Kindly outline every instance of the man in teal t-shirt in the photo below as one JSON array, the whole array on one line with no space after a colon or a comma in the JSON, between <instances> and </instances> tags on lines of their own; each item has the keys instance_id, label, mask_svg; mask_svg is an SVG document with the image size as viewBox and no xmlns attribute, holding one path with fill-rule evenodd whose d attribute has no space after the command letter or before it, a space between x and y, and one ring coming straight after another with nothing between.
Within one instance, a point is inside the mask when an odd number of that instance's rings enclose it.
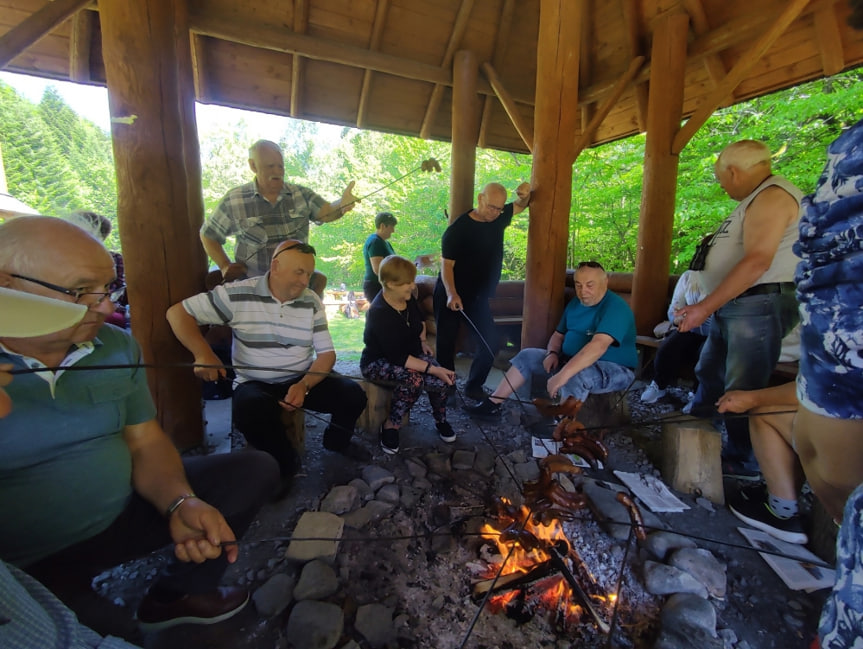
<instances>
[{"instance_id":1,"label":"man in teal t-shirt","mask_svg":"<svg viewBox=\"0 0 863 649\"><path fill-rule=\"evenodd\" d=\"M511 361L512 366L492 395L476 406L465 408L471 415L481 417L497 417L500 413L500 404L534 374L548 375L547 390L551 397L560 396L562 400L570 395L584 402L590 393L603 393L625 390L633 380L633 369L637 366L636 333L633 313L627 303L619 296L608 290L608 275L598 262L580 262L575 273L576 299L571 300L545 349L527 348L520 351Z\"/></svg>"},{"instance_id":2,"label":"man in teal t-shirt","mask_svg":"<svg viewBox=\"0 0 863 649\"><path fill-rule=\"evenodd\" d=\"M365 271L363 291L366 298L370 303L382 288L378 280L378 269L382 260L386 257L395 254L393 249L388 240L392 235L397 224L397 219L390 212L379 212L375 218L376 232L368 237L363 247L363 254L365 266Z\"/></svg>"}]
</instances>

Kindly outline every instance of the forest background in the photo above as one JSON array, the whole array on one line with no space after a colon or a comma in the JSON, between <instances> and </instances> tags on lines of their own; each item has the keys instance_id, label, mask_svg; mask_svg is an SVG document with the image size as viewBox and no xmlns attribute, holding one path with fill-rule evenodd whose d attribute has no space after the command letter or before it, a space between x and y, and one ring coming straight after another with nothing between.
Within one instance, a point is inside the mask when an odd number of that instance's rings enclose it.
<instances>
[{"instance_id":1,"label":"forest background","mask_svg":"<svg viewBox=\"0 0 863 649\"><path fill-rule=\"evenodd\" d=\"M361 197L409 174L366 199L338 222L312 227L310 241L318 250L317 267L329 277L329 286L361 287L363 271L362 243L374 229L374 214L385 209L400 219L391 241L396 252L412 259L421 254L438 254L440 237L446 227L449 183L449 144L343 127L337 139L321 137L320 124L285 118L286 129L268 136L283 147L287 180L310 187L330 201L336 199L349 181L356 180L355 194ZM729 142L746 138L764 140L773 152L774 171L789 178L806 193L812 191L824 165L826 146L845 128L863 118L863 68L718 110L681 153L670 272L682 272L703 235L710 233L734 205L714 180L713 165L717 153ZM116 223L116 187L110 134L75 113L50 86L39 103L31 102L0 81L0 140L10 193L42 213L61 216L79 208L100 212ZM614 271L632 271L635 263L645 137L639 135L584 151L575 163L569 228L568 267L592 258ZM248 167L249 123L256 117L248 113L201 136L202 186L207 216L227 190L252 178ZM531 180L530 155L477 149L476 188L495 180L512 190L521 182ZM507 230L503 274L504 279L524 279L529 211ZM421 162L434 156L442 165L442 173L419 173ZM110 249L120 250L116 226L107 243Z\"/></svg>"}]
</instances>

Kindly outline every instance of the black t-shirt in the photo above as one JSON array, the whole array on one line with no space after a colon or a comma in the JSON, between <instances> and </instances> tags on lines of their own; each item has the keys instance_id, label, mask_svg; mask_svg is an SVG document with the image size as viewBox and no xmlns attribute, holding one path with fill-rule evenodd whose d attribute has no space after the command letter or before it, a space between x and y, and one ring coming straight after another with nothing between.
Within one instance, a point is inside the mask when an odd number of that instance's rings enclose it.
<instances>
[{"instance_id":1,"label":"black t-shirt","mask_svg":"<svg viewBox=\"0 0 863 649\"><path fill-rule=\"evenodd\" d=\"M367 313L363 339L365 344L360 361L361 367L366 367L374 361L383 358L394 365L404 366L409 354L418 357L423 353L420 338L422 330L423 318L416 299L412 298L408 301L406 310L402 312L397 311L385 301L382 292L374 298Z\"/></svg>"},{"instance_id":2,"label":"black t-shirt","mask_svg":"<svg viewBox=\"0 0 863 649\"><path fill-rule=\"evenodd\" d=\"M455 261L454 269L455 289L464 301L477 296L489 296L493 294L500 279L503 257L503 244L505 228L509 226L513 218L513 203L507 203L498 218L490 222L476 221L469 216L469 212L462 215L445 230L442 239L442 258Z\"/></svg>"}]
</instances>

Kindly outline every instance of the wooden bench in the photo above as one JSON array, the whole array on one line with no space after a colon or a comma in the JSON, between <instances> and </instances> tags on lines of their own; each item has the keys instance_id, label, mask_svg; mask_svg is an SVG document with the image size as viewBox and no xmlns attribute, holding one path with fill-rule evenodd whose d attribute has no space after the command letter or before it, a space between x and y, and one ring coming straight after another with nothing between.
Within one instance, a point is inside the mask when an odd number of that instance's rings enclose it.
<instances>
[{"instance_id":1,"label":"wooden bench","mask_svg":"<svg viewBox=\"0 0 863 649\"><path fill-rule=\"evenodd\" d=\"M392 389L364 380L360 385L366 393L367 403L357 422L357 426L369 435L377 435L383 423L389 417L392 398ZM410 413L406 413L401 425L408 423Z\"/></svg>"}]
</instances>

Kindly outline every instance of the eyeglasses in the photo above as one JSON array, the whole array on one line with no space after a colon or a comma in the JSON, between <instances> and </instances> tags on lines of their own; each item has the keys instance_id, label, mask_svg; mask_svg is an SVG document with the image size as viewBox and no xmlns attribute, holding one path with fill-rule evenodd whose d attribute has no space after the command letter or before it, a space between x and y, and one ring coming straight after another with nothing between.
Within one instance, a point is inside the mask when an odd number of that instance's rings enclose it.
<instances>
[{"instance_id":1,"label":"eyeglasses","mask_svg":"<svg viewBox=\"0 0 863 649\"><path fill-rule=\"evenodd\" d=\"M504 209L504 207L501 207L497 206L487 203L486 206L490 209L496 211L497 213L501 213Z\"/></svg>"},{"instance_id":2,"label":"eyeglasses","mask_svg":"<svg viewBox=\"0 0 863 649\"><path fill-rule=\"evenodd\" d=\"M597 269L604 270L603 266L599 262L593 261L585 261L579 263L575 269L580 269L585 267Z\"/></svg>"},{"instance_id":3,"label":"eyeglasses","mask_svg":"<svg viewBox=\"0 0 863 649\"><path fill-rule=\"evenodd\" d=\"M316 256L316 252L314 247L308 244L298 241L290 245L285 247L278 252L273 256L273 259L277 258L282 253L290 250L297 249L304 254L311 254Z\"/></svg>"},{"instance_id":4,"label":"eyeglasses","mask_svg":"<svg viewBox=\"0 0 863 649\"><path fill-rule=\"evenodd\" d=\"M124 295L126 288L125 283L117 288L107 292L88 292L76 289L69 289L47 282L18 274L11 273L10 275L15 278L27 281L64 294L74 298L76 303L80 303L81 299L86 296L98 296L94 301L86 303L90 307L99 306L106 298L111 302L117 302Z\"/></svg>"}]
</instances>

